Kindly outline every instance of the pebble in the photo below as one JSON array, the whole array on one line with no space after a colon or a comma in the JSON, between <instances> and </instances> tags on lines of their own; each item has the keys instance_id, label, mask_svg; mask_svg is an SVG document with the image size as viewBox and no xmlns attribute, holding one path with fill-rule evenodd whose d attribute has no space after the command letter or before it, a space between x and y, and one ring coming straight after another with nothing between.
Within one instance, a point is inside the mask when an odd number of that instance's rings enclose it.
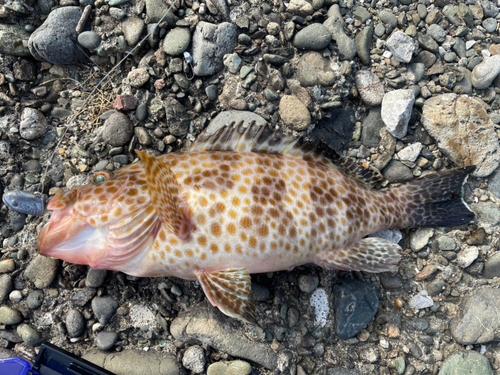
<instances>
[{"instance_id":1,"label":"pebble","mask_svg":"<svg viewBox=\"0 0 500 375\"><path fill-rule=\"evenodd\" d=\"M400 151L397 154L400 160L404 161L415 162L419 155L423 147L423 146L420 142L416 142L404 148Z\"/></svg>"},{"instance_id":2,"label":"pebble","mask_svg":"<svg viewBox=\"0 0 500 375\"><path fill-rule=\"evenodd\" d=\"M88 287L92 287L97 288L101 286L104 282L105 279L107 275L107 271L105 270L98 270L91 268L90 267L88 271L86 276L85 285Z\"/></svg>"},{"instance_id":3,"label":"pebble","mask_svg":"<svg viewBox=\"0 0 500 375\"><path fill-rule=\"evenodd\" d=\"M127 79L129 80L132 87L139 88L149 81L150 77L150 76L147 69L143 68L136 68L128 73Z\"/></svg>"},{"instance_id":4,"label":"pebble","mask_svg":"<svg viewBox=\"0 0 500 375\"><path fill-rule=\"evenodd\" d=\"M481 90L489 87L495 78L499 75L500 71L500 55L494 55L474 67L471 77L474 88Z\"/></svg>"},{"instance_id":5,"label":"pebble","mask_svg":"<svg viewBox=\"0 0 500 375\"><path fill-rule=\"evenodd\" d=\"M314 275L301 275L298 282L299 284L299 289L304 293L312 293L317 287L319 283L319 279L318 276Z\"/></svg>"},{"instance_id":6,"label":"pebble","mask_svg":"<svg viewBox=\"0 0 500 375\"><path fill-rule=\"evenodd\" d=\"M140 145L148 146L152 144L153 140L152 136L149 133L145 128L141 127L136 127L134 128L135 136L136 136L138 141Z\"/></svg>"},{"instance_id":7,"label":"pebble","mask_svg":"<svg viewBox=\"0 0 500 375\"><path fill-rule=\"evenodd\" d=\"M102 351L106 351L112 348L118 339L119 337L117 333L116 332L108 331L100 331L96 337L96 345L98 349Z\"/></svg>"},{"instance_id":8,"label":"pebble","mask_svg":"<svg viewBox=\"0 0 500 375\"><path fill-rule=\"evenodd\" d=\"M101 324L106 325L116 312L119 306L116 300L109 296L105 296L103 297L96 297L92 299L92 309L96 317Z\"/></svg>"},{"instance_id":9,"label":"pebble","mask_svg":"<svg viewBox=\"0 0 500 375\"><path fill-rule=\"evenodd\" d=\"M8 306L2 305L4 306L0 306L0 322L1 324L10 325L14 325L19 323L23 321L23 318L21 314L16 310Z\"/></svg>"},{"instance_id":10,"label":"pebble","mask_svg":"<svg viewBox=\"0 0 500 375\"><path fill-rule=\"evenodd\" d=\"M397 18L393 13L383 10L378 15L381 21L392 26L392 28L395 28L397 25Z\"/></svg>"},{"instance_id":11,"label":"pebble","mask_svg":"<svg viewBox=\"0 0 500 375\"><path fill-rule=\"evenodd\" d=\"M79 311L75 309L71 309L68 313L65 321L66 325L67 333L70 338L74 338L78 337L82 335L86 326L86 322L83 316Z\"/></svg>"},{"instance_id":12,"label":"pebble","mask_svg":"<svg viewBox=\"0 0 500 375\"><path fill-rule=\"evenodd\" d=\"M378 311L379 302L376 288L371 283L352 280L343 280L333 286L335 317L335 329L338 336L344 340L354 337L366 327Z\"/></svg>"},{"instance_id":13,"label":"pebble","mask_svg":"<svg viewBox=\"0 0 500 375\"><path fill-rule=\"evenodd\" d=\"M305 17L314 13L314 9L312 5L308 2L305 0L291 0L288 6L288 11L292 14L300 16Z\"/></svg>"},{"instance_id":14,"label":"pebble","mask_svg":"<svg viewBox=\"0 0 500 375\"><path fill-rule=\"evenodd\" d=\"M57 275L57 270L58 272L60 262L58 259L37 255L29 264L24 274L26 278L30 280L35 284L36 288L40 289L47 288L54 280Z\"/></svg>"},{"instance_id":15,"label":"pebble","mask_svg":"<svg viewBox=\"0 0 500 375\"><path fill-rule=\"evenodd\" d=\"M22 324L17 327L17 332L18 334L26 344L33 346L35 346L39 344L41 340L41 338L38 332L33 328L27 324Z\"/></svg>"},{"instance_id":16,"label":"pebble","mask_svg":"<svg viewBox=\"0 0 500 375\"><path fill-rule=\"evenodd\" d=\"M27 140L34 140L39 138L46 134L47 128L47 121L44 115L39 111L33 108L25 107L21 115L21 120L19 130L21 137Z\"/></svg>"},{"instance_id":17,"label":"pebble","mask_svg":"<svg viewBox=\"0 0 500 375\"><path fill-rule=\"evenodd\" d=\"M329 17L323 24L330 32L337 45L339 53L341 60L351 60L356 55L357 51L357 47L355 41L346 34L344 30L344 22L340 13L338 4L333 4L328 13ZM332 11L330 10L335 9Z\"/></svg>"},{"instance_id":18,"label":"pebble","mask_svg":"<svg viewBox=\"0 0 500 375\"><path fill-rule=\"evenodd\" d=\"M416 295L411 298L409 302L409 307L413 309L418 309L418 310L431 307L434 305L434 301L428 296L428 292L426 290L422 290Z\"/></svg>"},{"instance_id":19,"label":"pebble","mask_svg":"<svg viewBox=\"0 0 500 375\"><path fill-rule=\"evenodd\" d=\"M269 289L264 286L254 283L252 283L251 288L253 294L256 301L260 302L264 302L268 300L270 296L270 292Z\"/></svg>"},{"instance_id":20,"label":"pebble","mask_svg":"<svg viewBox=\"0 0 500 375\"><path fill-rule=\"evenodd\" d=\"M14 302L16 303L20 301L22 299L22 295L20 291L16 290L13 290L9 295L9 299Z\"/></svg>"},{"instance_id":21,"label":"pebble","mask_svg":"<svg viewBox=\"0 0 500 375\"><path fill-rule=\"evenodd\" d=\"M8 55L23 57L32 56L28 47L28 42L31 34L27 32L22 28L16 25L0 24L0 53Z\"/></svg>"},{"instance_id":22,"label":"pebble","mask_svg":"<svg viewBox=\"0 0 500 375\"><path fill-rule=\"evenodd\" d=\"M374 28L371 26L367 26L356 35L355 40L357 50L357 54L363 64L368 65L370 64L370 49L372 45L372 41L374 32ZM357 7L360 8L365 8L361 7Z\"/></svg>"},{"instance_id":23,"label":"pebble","mask_svg":"<svg viewBox=\"0 0 500 375\"><path fill-rule=\"evenodd\" d=\"M443 235L444 236L440 236L437 240L438 245L440 250L445 251L450 251L455 250L456 246L456 243L454 239Z\"/></svg>"},{"instance_id":24,"label":"pebble","mask_svg":"<svg viewBox=\"0 0 500 375\"><path fill-rule=\"evenodd\" d=\"M500 164L500 150L493 124L490 120L484 108L478 100L469 96L450 93L436 96L426 100L423 107L422 122L426 131L435 139L440 150L459 166L468 165L477 165L476 169L472 175L478 177L485 177L492 173ZM462 140L457 143L457 139Z\"/></svg>"},{"instance_id":25,"label":"pebble","mask_svg":"<svg viewBox=\"0 0 500 375\"><path fill-rule=\"evenodd\" d=\"M41 26L39 27L30 35L28 44L29 50L34 57L38 60L45 61L55 64L68 64L82 62L87 60L85 53L78 47L77 40L76 27L81 17L82 11L79 6L67 6L52 10Z\"/></svg>"},{"instance_id":26,"label":"pebble","mask_svg":"<svg viewBox=\"0 0 500 375\"><path fill-rule=\"evenodd\" d=\"M479 254L479 249L475 246L469 246L471 247L467 247L458 254L457 259L457 263L461 268L465 268L469 266L478 258Z\"/></svg>"},{"instance_id":27,"label":"pebble","mask_svg":"<svg viewBox=\"0 0 500 375\"><path fill-rule=\"evenodd\" d=\"M466 351L458 351L449 356L444 362L438 374L439 375L464 375L468 374L483 375L493 375L494 373L487 358L473 350L468 350Z\"/></svg>"},{"instance_id":28,"label":"pebble","mask_svg":"<svg viewBox=\"0 0 500 375\"><path fill-rule=\"evenodd\" d=\"M93 31L84 31L78 35L78 41L83 47L88 49L91 50L95 49L100 46L101 40L100 35Z\"/></svg>"},{"instance_id":29,"label":"pebble","mask_svg":"<svg viewBox=\"0 0 500 375\"><path fill-rule=\"evenodd\" d=\"M198 374L199 373L203 373L206 361L204 349L197 345L193 345L188 348L184 353L182 360L183 366L190 370L194 373Z\"/></svg>"},{"instance_id":30,"label":"pebble","mask_svg":"<svg viewBox=\"0 0 500 375\"><path fill-rule=\"evenodd\" d=\"M252 368L250 364L244 361L236 360L237 361L221 362L217 362L209 365L207 371L207 375L248 375L252 372Z\"/></svg>"},{"instance_id":31,"label":"pebble","mask_svg":"<svg viewBox=\"0 0 500 375\"><path fill-rule=\"evenodd\" d=\"M412 251L417 252L424 248L424 247L428 245L430 239L434 234L434 229L432 228L420 228L411 234L410 239L410 244Z\"/></svg>"},{"instance_id":32,"label":"pebble","mask_svg":"<svg viewBox=\"0 0 500 375\"><path fill-rule=\"evenodd\" d=\"M492 18L485 18L487 19L483 20L482 25L487 32L492 33L495 31L498 25L496 19Z\"/></svg>"},{"instance_id":33,"label":"pebble","mask_svg":"<svg viewBox=\"0 0 500 375\"><path fill-rule=\"evenodd\" d=\"M43 291L39 290L32 290L28 295L26 299L27 306L30 310L34 310L39 308L42 304L44 299L44 296Z\"/></svg>"},{"instance_id":34,"label":"pebble","mask_svg":"<svg viewBox=\"0 0 500 375\"><path fill-rule=\"evenodd\" d=\"M297 48L305 50L321 50L327 47L330 43L332 38L330 31L326 27L321 24L317 23L313 23L299 31L295 36L293 43Z\"/></svg>"},{"instance_id":35,"label":"pebble","mask_svg":"<svg viewBox=\"0 0 500 375\"><path fill-rule=\"evenodd\" d=\"M0 274L0 302L3 302L7 297L11 291L12 289L12 278L10 275L6 274Z\"/></svg>"},{"instance_id":36,"label":"pebble","mask_svg":"<svg viewBox=\"0 0 500 375\"><path fill-rule=\"evenodd\" d=\"M428 27L427 33L438 43L443 43L445 40L447 34L446 31L439 25L437 24L433 24Z\"/></svg>"},{"instance_id":37,"label":"pebble","mask_svg":"<svg viewBox=\"0 0 500 375\"><path fill-rule=\"evenodd\" d=\"M397 61L407 63L411 61L415 46L411 37L404 33L405 32L397 31L391 35L391 36L387 41L387 46Z\"/></svg>"},{"instance_id":38,"label":"pebble","mask_svg":"<svg viewBox=\"0 0 500 375\"><path fill-rule=\"evenodd\" d=\"M229 54L225 55L223 60L224 66L226 66L229 72L233 74L237 74L240 70L242 62L242 60L238 54L236 53L231 53L233 54ZM207 87L207 89L211 86L218 87L215 85L211 85ZM216 99L210 99L213 101Z\"/></svg>"},{"instance_id":39,"label":"pebble","mask_svg":"<svg viewBox=\"0 0 500 375\"><path fill-rule=\"evenodd\" d=\"M15 270L16 266L15 261L11 259L8 259L0 261L0 274L5 273L11 272Z\"/></svg>"},{"instance_id":40,"label":"pebble","mask_svg":"<svg viewBox=\"0 0 500 375\"><path fill-rule=\"evenodd\" d=\"M309 52L300 57L299 64L297 70L297 78L303 88L317 85L328 86L333 84L335 80L335 75L331 68L331 63L318 52Z\"/></svg>"},{"instance_id":41,"label":"pebble","mask_svg":"<svg viewBox=\"0 0 500 375\"><path fill-rule=\"evenodd\" d=\"M176 56L181 54L186 51L191 41L191 34L188 28L178 27L171 30L166 36L163 42L163 51L167 54L171 56Z\"/></svg>"},{"instance_id":42,"label":"pebble","mask_svg":"<svg viewBox=\"0 0 500 375\"><path fill-rule=\"evenodd\" d=\"M408 124L410 119L415 100L415 96L411 90L394 90L385 94L382 103L381 116L389 132L395 137L399 139L404 137L407 133Z\"/></svg>"},{"instance_id":43,"label":"pebble","mask_svg":"<svg viewBox=\"0 0 500 375\"><path fill-rule=\"evenodd\" d=\"M147 118L148 112L148 108L146 103L142 103L138 105L138 106L135 113L136 119L139 121L143 121Z\"/></svg>"},{"instance_id":44,"label":"pebble","mask_svg":"<svg viewBox=\"0 0 500 375\"><path fill-rule=\"evenodd\" d=\"M366 104L370 106L377 106L381 104L384 97L384 84L380 80L375 74L368 70L361 70L356 73L355 78L355 83L362 100Z\"/></svg>"},{"instance_id":45,"label":"pebble","mask_svg":"<svg viewBox=\"0 0 500 375\"><path fill-rule=\"evenodd\" d=\"M296 97L292 95L285 95L280 99L279 109L279 113L285 125L296 131L303 131L307 129L311 122L311 116L306 106Z\"/></svg>"},{"instance_id":46,"label":"pebble","mask_svg":"<svg viewBox=\"0 0 500 375\"><path fill-rule=\"evenodd\" d=\"M116 111L111 114L111 115L105 122L103 131L102 136L104 141L110 145L116 147L125 145L129 142L132 137L134 133L134 129L133 125L126 114Z\"/></svg>"}]
</instances>

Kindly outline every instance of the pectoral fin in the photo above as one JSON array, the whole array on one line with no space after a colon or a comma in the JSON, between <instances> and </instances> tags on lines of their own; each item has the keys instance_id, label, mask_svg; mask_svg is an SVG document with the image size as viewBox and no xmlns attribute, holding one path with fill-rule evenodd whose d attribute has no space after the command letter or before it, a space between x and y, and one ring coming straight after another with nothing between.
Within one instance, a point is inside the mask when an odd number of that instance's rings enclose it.
<instances>
[{"instance_id":1,"label":"pectoral fin","mask_svg":"<svg viewBox=\"0 0 500 375\"><path fill-rule=\"evenodd\" d=\"M247 267L231 269L222 271L198 273L198 279L206 295L213 306L217 306L223 313L231 317L239 319L249 323L256 324L256 317L254 297L251 291L251 281Z\"/></svg>"},{"instance_id":2,"label":"pectoral fin","mask_svg":"<svg viewBox=\"0 0 500 375\"><path fill-rule=\"evenodd\" d=\"M187 242L191 237L192 223L187 214L181 210L179 203L179 185L169 165L160 159L139 150L135 150L144 164L149 192L151 197L151 201L160 220L166 227L170 231L176 234L182 241Z\"/></svg>"},{"instance_id":3,"label":"pectoral fin","mask_svg":"<svg viewBox=\"0 0 500 375\"><path fill-rule=\"evenodd\" d=\"M376 273L390 271L397 269L402 259L402 249L398 244L384 239L372 237L370 238L365 238L352 245L350 248L339 249L321 254L316 263L324 268L331 269L336 269L350 271L362 271Z\"/></svg>"}]
</instances>

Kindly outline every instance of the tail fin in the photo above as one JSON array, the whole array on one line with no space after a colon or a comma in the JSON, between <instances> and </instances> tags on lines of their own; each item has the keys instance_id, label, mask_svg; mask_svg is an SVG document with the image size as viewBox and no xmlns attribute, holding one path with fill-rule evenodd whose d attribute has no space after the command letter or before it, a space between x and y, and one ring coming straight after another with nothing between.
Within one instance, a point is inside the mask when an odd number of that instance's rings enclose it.
<instances>
[{"instance_id":1,"label":"tail fin","mask_svg":"<svg viewBox=\"0 0 500 375\"><path fill-rule=\"evenodd\" d=\"M474 213L469 209L462 196L462 186L470 173L474 172L475 166L467 166L429 175L409 182L402 186L397 188L397 192L400 197L406 197L407 204L404 212L403 227L443 226L448 227L460 225L467 223L475 217Z\"/></svg>"}]
</instances>

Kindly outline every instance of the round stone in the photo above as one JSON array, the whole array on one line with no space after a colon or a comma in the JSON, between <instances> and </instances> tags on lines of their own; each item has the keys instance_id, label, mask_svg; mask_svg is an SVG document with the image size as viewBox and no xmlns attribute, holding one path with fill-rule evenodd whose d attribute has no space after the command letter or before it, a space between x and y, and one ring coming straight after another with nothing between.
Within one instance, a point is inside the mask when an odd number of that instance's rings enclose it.
<instances>
[{"instance_id":1,"label":"round stone","mask_svg":"<svg viewBox=\"0 0 500 375\"><path fill-rule=\"evenodd\" d=\"M497 22L496 19L492 18L486 18L482 23L482 25L485 29L487 32L492 33L496 30L497 26Z\"/></svg>"},{"instance_id":2,"label":"round stone","mask_svg":"<svg viewBox=\"0 0 500 375\"><path fill-rule=\"evenodd\" d=\"M317 287L319 282L319 278L315 275L301 275L299 279L299 288L302 292L306 293L310 293L314 291Z\"/></svg>"},{"instance_id":3,"label":"round stone","mask_svg":"<svg viewBox=\"0 0 500 375\"><path fill-rule=\"evenodd\" d=\"M115 112L105 121L105 128L102 135L105 142L112 146L123 146L127 144L133 136L134 130L132 123L126 115L120 112Z\"/></svg>"},{"instance_id":4,"label":"round stone","mask_svg":"<svg viewBox=\"0 0 500 375\"><path fill-rule=\"evenodd\" d=\"M47 121L44 115L39 111L33 108L26 107L23 111L21 117L20 129L19 129L21 137L27 140L33 140L37 139L41 137L46 134Z\"/></svg>"},{"instance_id":5,"label":"round stone","mask_svg":"<svg viewBox=\"0 0 500 375\"><path fill-rule=\"evenodd\" d=\"M199 346L195 345L188 348L185 352L182 361L183 366L190 370L195 374L202 373L204 370L206 360L204 350Z\"/></svg>"},{"instance_id":6,"label":"round stone","mask_svg":"<svg viewBox=\"0 0 500 375\"><path fill-rule=\"evenodd\" d=\"M69 337L74 338L81 336L85 328L86 324L85 320L82 314L77 310L73 309L68 312L66 319L66 324L67 332Z\"/></svg>"},{"instance_id":7,"label":"round stone","mask_svg":"<svg viewBox=\"0 0 500 375\"><path fill-rule=\"evenodd\" d=\"M111 349L118 339L118 335L116 332L108 331L102 331L97 335L96 340L96 344L98 349L104 351Z\"/></svg>"},{"instance_id":8,"label":"round stone","mask_svg":"<svg viewBox=\"0 0 500 375\"><path fill-rule=\"evenodd\" d=\"M43 292L40 290L34 290L28 294L26 301L28 308L32 310L36 309L41 306L42 302L43 302L44 296Z\"/></svg>"},{"instance_id":9,"label":"round stone","mask_svg":"<svg viewBox=\"0 0 500 375\"><path fill-rule=\"evenodd\" d=\"M147 111L147 105L146 103L142 103L137 107L135 115L138 121L144 121L147 117L148 112Z\"/></svg>"},{"instance_id":10,"label":"round stone","mask_svg":"<svg viewBox=\"0 0 500 375\"><path fill-rule=\"evenodd\" d=\"M299 31L296 35L294 39L294 45L298 48L306 50L321 50L327 47L331 41L331 33L326 27L319 23L314 23Z\"/></svg>"},{"instance_id":11,"label":"round stone","mask_svg":"<svg viewBox=\"0 0 500 375\"><path fill-rule=\"evenodd\" d=\"M177 27L171 30L166 36L163 42L163 51L169 55L174 56L180 55L187 49L189 45L191 40L191 36L190 32L188 28Z\"/></svg>"},{"instance_id":12,"label":"round stone","mask_svg":"<svg viewBox=\"0 0 500 375\"><path fill-rule=\"evenodd\" d=\"M284 123L288 126L294 130L299 131L303 131L307 129L311 122L311 117L309 112L306 106L296 97L292 95L286 95L282 97L279 106L279 113Z\"/></svg>"},{"instance_id":13,"label":"round stone","mask_svg":"<svg viewBox=\"0 0 500 375\"><path fill-rule=\"evenodd\" d=\"M147 69L143 68L138 68L131 71L130 72L127 77L132 87L138 88L142 86L147 82L149 81L150 77L148 72Z\"/></svg>"},{"instance_id":14,"label":"round stone","mask_svg":"<svg viewBox=\"0 0 500 375\"><path fill-rule=\"evenodd\" d=\"M96 49L100 45L101 41L100 35L93 31L85 31L78 35L78 42L84 47L90 50Z\"/></svg>"},{"instance_id":15,"label":"round stone","mask_svg":"<svg viewBox=\"0 0 500 375\"><path fill-rule=\"evenodd\" d=\"M22 324L17 328L17 332L21 337L26 344L33 346L37 345L40 341L40 336L38 332L27 324Z\"/></svg>"},{"instance_id":16,"label":"round stone","mask_svg":"<svg viewBox=\"0 0 500 375\"><path fill-rule=\"evenodd\" d=\"M356 73L355 78L356 86L363 102L370 106L377 106L381 104L384 97L384 85L380 80L375 74L368 70L361 70Z\"/></svg>"},{"instance_id":17,"label":"round stone","mask_svg":"<svg viewBox=\"0 0 500 375\"><path fill-rule=\"evenodd\" d=\"M23 318L20 313L16 310L8 306L1 306L0 309L0 322L1 324L10 325L18 324L18 323L22 322Z\"/></svg>"}]
</instances>

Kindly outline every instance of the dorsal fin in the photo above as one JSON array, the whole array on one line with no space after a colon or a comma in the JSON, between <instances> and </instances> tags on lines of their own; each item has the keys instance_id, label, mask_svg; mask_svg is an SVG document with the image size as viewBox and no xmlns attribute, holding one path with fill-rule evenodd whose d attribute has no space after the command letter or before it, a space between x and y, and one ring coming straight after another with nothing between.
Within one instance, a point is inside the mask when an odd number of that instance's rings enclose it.
<instances>
[{"instance_id":1,"label":"dorsal fin","mask_svg":"<svg viewBox=\"0 0 500 375\"><path fill-rule=\"evenodd\" d=\"M277 130L273 131L269 125L260 126L254 121L245 127L243 120L238 123L233 121L212 134L201 133L188 151L228 151L251 152L280 154L293 156L321 163L340 170L368 188L375 188L384 179L379 172L362 166L356 163L354 159L341 156L327 146L319 147L309 143L300 142L302 138L284 134Z\"/></svg>"}]
</instances>

